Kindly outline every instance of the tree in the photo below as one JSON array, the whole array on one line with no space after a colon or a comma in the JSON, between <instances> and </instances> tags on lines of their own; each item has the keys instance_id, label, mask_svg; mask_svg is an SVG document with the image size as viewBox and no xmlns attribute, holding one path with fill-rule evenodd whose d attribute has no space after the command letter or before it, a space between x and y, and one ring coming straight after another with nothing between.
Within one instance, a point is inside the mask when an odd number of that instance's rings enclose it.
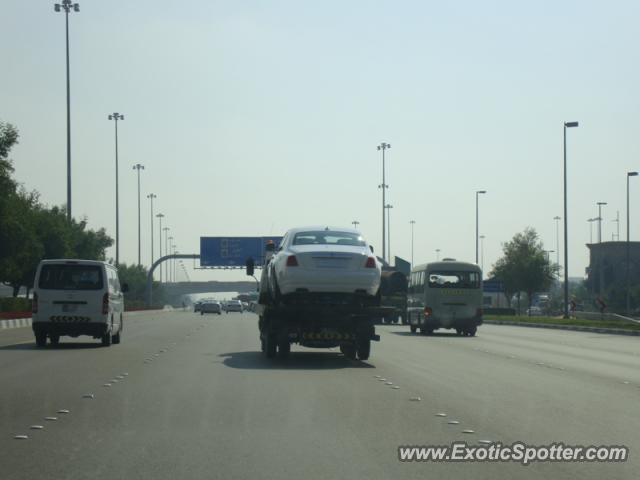
<instances>
[{"instance_id":1,"label":"tree","mask_svg":"<svg viewBox=\"0 0 640 480\"><path fill-rule=\"evenodd\" d=\"M41 259L62 258L78 258L104 261L106 250L113 242L104 229L94 230L87 230L87 219L67 221L66 208L48 207L41 205L38 192L28 192L12 178L13 166L9 156L12 147L18 142L18 130L12 125L0 122L0 281L11 286L16 297L21 287L32 288L36 269Z\"/></svg>"},{"instance_id":2,"label":"tree","mask_svg":"<svg viewBox=\"0 0 640 480\"><path fill-rule=\"evenodd\" d=\"M508 298L521 292L526 292L528 299L528 305L531 306L534 293L548 290L551 286L559 269L558 265L551 263L548 259L542 243L539 239L537 232L532 228L527 228L521 233L516 234L511 241L503 244L503 256L494 265L491 275L502 281Z\"/></svg>"},{"instance_id":3,"label":"tree","mask_svg":"<svg viewBox=\"0 0 640 480\"><path fill-rule=\"evenodd\" d=\"M118 267L118 274L121 285L128 284L129 291L126 295L125 303L129 307L144 306L146 300L145 296L148 271L144 266L134 264L130 265L121 263ZM165 292L159 282L153 281L154 300L157 305L163 305L165 301Z\"/></svg>"}]
</instances>

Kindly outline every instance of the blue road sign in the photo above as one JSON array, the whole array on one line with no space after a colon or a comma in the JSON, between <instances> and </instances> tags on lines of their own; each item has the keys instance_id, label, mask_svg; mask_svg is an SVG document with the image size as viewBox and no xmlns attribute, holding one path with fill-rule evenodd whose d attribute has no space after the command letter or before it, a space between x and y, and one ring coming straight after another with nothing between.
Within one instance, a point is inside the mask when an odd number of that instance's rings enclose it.
<instances>
[{"instance_id":1,"label":"blue road sign","mask_svg":"<svg viewBox=\"0 0 640 480\"><path fill-rule=\"evenodd\" d=\"M483 282L483 292L490 293L504 293L504 286L502 282L498 280L494 279L489 279L484 281Z\"/></svg>"},{"instance_id":2,"label":"blue road sign","mask_svg":"<svg viewBox=\"0 0 640 480\"><path fill-rule=\"evenodd\" d=\"M253 259L257 267L261 265L264 257L265 246L270 239L277 245L281 242L282 237L201 237L200 242L200 265L204 267L244 267L248 259Z\"/></svg>"}]
</instances>

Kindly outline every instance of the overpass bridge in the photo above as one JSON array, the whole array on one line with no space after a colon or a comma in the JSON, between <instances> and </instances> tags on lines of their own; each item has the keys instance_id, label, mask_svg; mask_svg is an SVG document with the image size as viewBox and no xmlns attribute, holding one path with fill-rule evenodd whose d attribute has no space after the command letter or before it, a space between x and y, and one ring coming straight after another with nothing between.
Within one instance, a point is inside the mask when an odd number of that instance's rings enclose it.
<instances>
[{"instance_id":1,"label":"overpass bridge","mask_svg":"<svg viewBox=\"0 0 640 480\"><path fill-rule=\"evenodd\" d=\"M219 292L231 292L248 293L256 291L256 282L252 280L250 281L241 281L229 282L219 281L183 282L163 283L162 287L170 301L179 301L181 297L186 295L195 294Z\"/></svg>"}]
</instances>

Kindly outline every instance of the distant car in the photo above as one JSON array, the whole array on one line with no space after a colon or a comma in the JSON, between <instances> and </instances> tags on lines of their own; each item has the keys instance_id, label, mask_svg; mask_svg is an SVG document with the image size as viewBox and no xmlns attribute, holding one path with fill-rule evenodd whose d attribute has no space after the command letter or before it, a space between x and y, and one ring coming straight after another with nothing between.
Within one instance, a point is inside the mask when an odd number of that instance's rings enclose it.
<instances>
[{"instance_id":1,"label":"distant car","mask_svg":"<svg viewBox=\"0 0 640 480\"><path fill-rule=\"evenodd\" d=\"M540 307L532 306L526 310L526 314L529 316L542 316L543 314L543 312L541 308Z\"/></svg>"},{"instance_id":2,"label":"distant car","mask_svg":"<svg viewBox=\"0 0 640 480\"><path fill-rule=\"evenodd\" d=\"M226 302L225 309L226 313L233 312L238 312L242 313L244 309L241 301L237 300L233 300Z\"/></svg>"},{"instance_id":3,"label":"distant car","mask_svg":"<svg viewBox=\"0 0 640 480\"><path fill-rule=\"evenodd\" d=\"M216 313L221 316L222 310L222 306L220 302L216 301L207 301L202 303L200 307L200 312L202 316L206 313Z\"/></svg>"}]
</instances>

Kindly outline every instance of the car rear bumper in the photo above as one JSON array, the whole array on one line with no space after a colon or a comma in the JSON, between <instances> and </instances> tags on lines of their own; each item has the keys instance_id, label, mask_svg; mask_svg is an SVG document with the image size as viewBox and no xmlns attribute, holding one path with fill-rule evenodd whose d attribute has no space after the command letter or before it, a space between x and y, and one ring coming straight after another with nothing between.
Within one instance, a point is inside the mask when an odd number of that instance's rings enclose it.
<instances>
[{"instance_id":1,"label":"car rear bumper","mask_svg":"<svg viewBox=\"0 0 640 480\"><path fill-rule=\"evenodd\" d=\"M285 273L281 274L278 279L278 285L281 294L286 295L292 293L303 291L314 293L349 293L362 292L372 296L377 294L380 284L380 272L375 269L363 271L333 270L324 271L320 270L300 270L288 269Z\"/></svg>"},{"instance_id":2,"label":"car rear bumper","mask_svg":"<svg viewBox=\"0 0 640 480\"><path fill-rule=\"evenodd\" d=\"M87 335L96 338L102 337L109 329L109 324L105 322L90 322L72 320L51 321L47 322L40 321L32 323L32 329L35 334L64 335L72 336Z\"/></svg>"}]
</instances>

